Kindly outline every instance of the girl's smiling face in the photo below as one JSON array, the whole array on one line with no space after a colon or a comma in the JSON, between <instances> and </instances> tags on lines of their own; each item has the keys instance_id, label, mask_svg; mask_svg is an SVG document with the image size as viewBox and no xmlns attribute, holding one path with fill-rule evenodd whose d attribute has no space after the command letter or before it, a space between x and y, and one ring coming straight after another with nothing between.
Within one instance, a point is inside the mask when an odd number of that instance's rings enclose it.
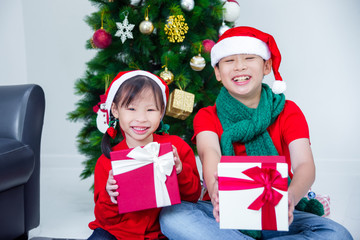
<instances>
[{"instance_id":1,"label":"girl's smiling face","mask_svg":"<svg viewBox=\"0 0 360 240\"><path fill-rule=\"evenodd\" d=\"M114 117L119 119L119 124L125 135L126 141L129 148L133 148L139 146L143 146L153 141L153 134L159 126L164 110L159 108L152 90L148 88L144 88L128 105L122 104L117 104L113 103L111 110Z\"/></svg>"}]
</instances>

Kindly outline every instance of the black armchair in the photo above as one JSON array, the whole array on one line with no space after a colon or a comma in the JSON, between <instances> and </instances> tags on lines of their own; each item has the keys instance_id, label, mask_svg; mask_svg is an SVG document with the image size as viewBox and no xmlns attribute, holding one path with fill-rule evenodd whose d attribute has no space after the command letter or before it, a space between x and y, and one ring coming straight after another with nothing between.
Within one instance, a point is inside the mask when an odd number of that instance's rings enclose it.
<instances>
[{"instance_id":1,"label":"black armchair","mask_svg":"<svg viewBox=\"0 0 360 240\"><path fill-rule=\"evenodd\" d=\"M38 227L40 220L40 146L44 115L45 107L45 99L43 90L40 86L33 84L23 84L25 85L0 86L0 240L19 239L27 239L29 230Z\"/></svg>"}]
</instances>

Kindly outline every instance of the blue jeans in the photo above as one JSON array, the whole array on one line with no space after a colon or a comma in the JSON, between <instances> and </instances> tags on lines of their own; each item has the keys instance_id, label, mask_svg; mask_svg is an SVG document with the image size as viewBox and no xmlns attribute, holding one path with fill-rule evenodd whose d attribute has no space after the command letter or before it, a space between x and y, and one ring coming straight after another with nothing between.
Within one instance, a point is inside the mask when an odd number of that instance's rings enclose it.
<instances>
[{"instance_id":1,"label":"blue jeans","mask_svg":"<svg viewBox=\"0 0 360 240\"><path fill-rule=\"evenodd\" d=\"M225 229L220 229L218 223L213 216L213 207L210 201L200 201L197 203L192 203L183 201L183 203L163 208L160 214L160 224L162 233L171 240L222 240L242 239L247 240L253 239L237 230Z\"/></svg>"},{"instance_id":2,"label":"blue jeans","mask_svg":"<svg viewBox=\"0 0 360 240\"><path fill-rule=\"evenodd\" d=\"M116 240L116 238L111 234L105 230L101 228L96 228L93 232L91 236L87 239L90 240Z\"/></svg>"},{"instance_id":3,"label":"blue jeans","mask_svg":"<svg viewBox=\"0 0 360 240\"><path fill-rule=\"evenodd\" d=\"M161 232L170 239L177 240L194 240L206 240L210 239L214 240L248 239L253 239L237 230L220 229L219 224L215 220L212 213L213 209L211 202L205 201L200 201L197 203L183 202L180 204L163 208L160 215ZM293 223L289 227L289 231L262 231L262 239L314 239L318 240L322 239L327 240L349 240L353 239L349 232L341 225L327 218L320 217L316 215L295 210Z\"/></svg>"}]
</instances>

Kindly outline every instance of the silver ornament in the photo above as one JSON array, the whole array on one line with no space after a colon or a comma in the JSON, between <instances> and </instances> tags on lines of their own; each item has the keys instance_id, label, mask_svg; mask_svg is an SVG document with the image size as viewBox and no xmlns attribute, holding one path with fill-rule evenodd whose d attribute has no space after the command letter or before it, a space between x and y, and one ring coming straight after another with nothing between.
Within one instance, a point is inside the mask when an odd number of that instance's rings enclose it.
<instances>
[{"instance_id":1,"label":"silver ornament","mask_svg":"<svg viewBox=\"0 0 360 240\"><path fill-rule=\"evenodd\" d=\"M231 2L227 1L224 5L223 7L224 9L224 20L228 22L233 22L239 18L240 14L240 5L236 2Z\"/></svg>"},{"instance_id":2,"label":"silver ornament","mask_svg":"<svg viewBox=\"0 0 360 240\"><path fill-rule=\"evenodd\" d=\"M116 55L115 56L115 57L117 60L127 64L129 64L132 60L128 53L125 53L121 52Z\"/></svg>"},{"instance_id":3,"label":"silver ornament","mask_svg":"<svg viewBox=\"0 0 360 240\"><path fill-rule=\"evenodd\" d=\"M181 6L184 10L188 11L192 11L194 7L195 3L194 4L194 0L181 0Z\"/></svg>"},{"instance_id":4,"label":"silver ornament","mask_svg":"<svg viewBox=\"0 0 360 240\"><path fill-rule=\"evenodd\" d=\"M181 44L180 49L179 53L181 54L184 53L188 51L188 47L184 45L182 45Z\"/></svg>"},{"instance_id":5,"label":"silver ornament","mask_svg":"<svg viewBox=\"0 0 360 240\"><path fill-rule=\"evenodd\" d=\"M228 26L223 22L222 26L219 28L219 36L220 36L226 31L231 28Z\"/></svg>"},{"instance_id":6,"label":"silver ornament","mask_svg":"<svg viewBox=\"0 0 360 240\"><path fill-rule=\"evenodd\" d=\"M148 18L145 19L145 20L140 23L139 28L140 32L146 35L148 35L152 33L154 29L154 27L151 21L150 22Z\"/></svg>"},{"instance_id":7,"label":"silver ornament","mask_svg":"<svg viewBox=\"0 0 360 240\"><path fill-rule=\"evenodd\" d=\"M138 6L138 5L141 0L131 0L130 3L130 5L137 6Z\"/></svg>"}]
</instances>

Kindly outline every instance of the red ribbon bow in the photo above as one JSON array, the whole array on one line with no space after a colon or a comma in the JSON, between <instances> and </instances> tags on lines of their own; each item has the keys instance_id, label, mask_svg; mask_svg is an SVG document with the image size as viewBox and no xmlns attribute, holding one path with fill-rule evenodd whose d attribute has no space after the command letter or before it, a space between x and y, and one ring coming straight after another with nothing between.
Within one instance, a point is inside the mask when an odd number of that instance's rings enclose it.
<instances>
[{"instance_id":1,"label":"red ribbon bow","mask_svg":"<svg viewBox=\"0 0 360 240\"><path fill-rule=\"evenodd\" d=\"M115 128L111 126L111 128L110 126L107 130L108 135L113 139L115 139L116 135L117 135L117 131L118 130L114 129Z\"/></svg>"},{"instance_id":2,"label":"red ribbon bow","mask_svg":"<svg viewBox=\"0 0 360 240\"><path fill-rule=\"evenodd\" d=\"M229 177L219 177L219 190L223 191L240 190L251 189L255 188L264 187L264 190L260 196L251 203L248 209L254 210L258 210L262 209L262 230L277 230L275 207L280 201L283 195L274 189L275 188L280 190L287 191L288 182L287 178L282 178L280 173L276 169L276 164L263 163L262 168L256 167L251 168L244 171L242 173L254 180L241 179Z\"/></svg>"}]
</instances>

